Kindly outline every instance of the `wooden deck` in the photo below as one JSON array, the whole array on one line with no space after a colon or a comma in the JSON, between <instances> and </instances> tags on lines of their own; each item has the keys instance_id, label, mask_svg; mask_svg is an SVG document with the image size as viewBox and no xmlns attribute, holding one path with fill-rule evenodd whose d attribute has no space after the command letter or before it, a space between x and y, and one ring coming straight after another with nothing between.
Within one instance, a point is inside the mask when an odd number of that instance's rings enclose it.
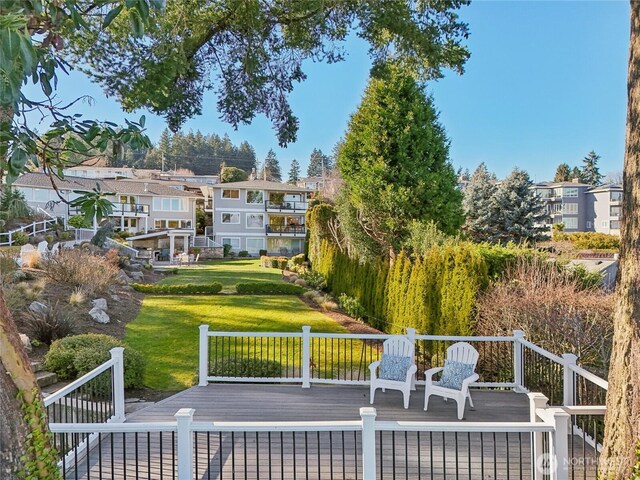
<instances>
[{"instance_id":1,"label":"wooden deck","mask_svg":"<svg viewBox=\"0 0 640 480\"><path fill-rule=\"evenodd\" d=\"M210 479L362 479L361 433L354 431L334 432L233 432L199 432L195 434L196 479ZM174 415L180 408L195 408L194 421L235 422L295 421L299 422L359 420L359 407L369 406L369 389L364 386L313 386L306 390L297 385L211 384L205 387L193 387L129 416L127 423L175 421ZM525 433L379 432L377 436L377 466L379 479L532 479L531 437ZM149 434L104 434L94 443L90 453L76 468L67 468L65 478L121 479L126 478L155 479L175 478L175 435L169 432L154 432ZM455 402L431 397L429 412L423 412L423 390L420 386L412 395L409 409L402 408L401 392L376 392L377 420L457 422ZM529 422L528 396L508 391L479 390L472 393L476 409L467 408L464 422Z\"/></svg>"}]
</instances>

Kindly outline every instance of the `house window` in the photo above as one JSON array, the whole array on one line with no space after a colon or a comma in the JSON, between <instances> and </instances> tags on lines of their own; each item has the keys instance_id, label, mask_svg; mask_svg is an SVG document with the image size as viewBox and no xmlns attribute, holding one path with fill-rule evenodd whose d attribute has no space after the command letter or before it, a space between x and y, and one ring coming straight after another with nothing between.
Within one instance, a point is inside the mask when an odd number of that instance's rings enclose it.
<instances>
[{"instance_id":1,"label":"house window","mask_svg":"<svg viewBox=\"0 0 640 480\"><path fill-rule=\"evenodd\" d=\"M222 213L221 216L221 222L224 224L240 224L240 213Z\"/></svg>"},{"instance_id":2,"label":"house window","mask_svg":"<svg viewBox=\"0 0 640 480\"><path fill-rule=\"evenodd\" d=\"M622 201L622 192L610 192L610 201L613 202L618 202Z\"/></svg>"},{"instance_id":3,"label":"house window","mask_svg":"<svg viewBox=\"0 0 640 480\"><path fill-rule=\"evenodd\" d=\"M563 196L566 197L578 197L578 188L564 188L563 191Z\"/></svg>"},{"instance_id":4,"label":"house window","mask_svg":"<svg viewBox=\"0 0 640 480\"><path fill-rule=\"evenodd\" d=\"M613 217L619 217L621 213L621 207L619 206L611 206L610 209L610 216Z\"/></svg>"},{"instance_id":5,"label":"house window","mask_svg":"<svg viewBox=\"0 0 640 480\"><path fill-rule=\"evenodd\" d=\"M601 224L603 228L608 228L608 221L604 220Z\"/></svg>"},{"instance_id":6,"label":"house window","mask_svg":"<svg viewBox=\"0 0 640 480\"><path fill-rule=\"evenodd\" d=\"M620 222L618 221L611 221L610 224L610 228L614 230L619 230L620 228Z\"/></svg>"},{"instance_id":7,"label":"house window","mask_svg":"<svg viewBox=\"0 0 640 480\"><path fill-rule=\"evenodd\" d=\"M162 219L158 219L154 221L154 228L157 229L192 229L192 224L191 220L174 220Z\"/></svg>"},{"instance_id":8,"label":"house window","mask_svg":"<svg viewBox=\"0 0 640 480\"><path fill-rule=\"evenodd\" d=\"M220 240L223 245L229 245L233 248L232 249L236 250L240 249L240 238L234 237L224 237Z\"/></svg>"},{"instance_id":9,"label":"house window","mask_svg":"<svg viewBox=\"0 0 640 480\"><path fill-rule=\"evenodd\" d=\"M586 223L586 227L587 229L591 229L592 227L592 223L591 221L587 221Z\"/></svg>"},{"instance_id":10,"label":"house window","mask_svg":"<svg viewBox=\"0 0 640 480\"><path fill-rule=\"evenodd\" d=\"M249 228L263 228L264 226L264 214L247 214L246 219L246 227Z\"/></svg>"},{"instance_id":11,"label":"house window","mask_svg":"<svg viewBox=\"0 0 640 480\"><path fill-rule=\"evenodd\" d=\"M246 241L246 249L249 253L254 254L258 254L260 250L264 249L264 239L262 238L247 238Z\"/></svg>"},{"instance_id":12,"label":"house window","mask_svg":"<svg viewBox=\"0 0 640 480\"><path fill-rule=\"evenodd\" d=\"M222 191L222 198L225 199L239 199L239 190L232 190L228 189Z\"/></svg>"},{"instance_id":13,"label":"house window","mask_svg":"<svg viewBox=\"0 0 640 480\"><path fill-rule=\"evenodd\" d=\"M563 222L565 226L565 229L574 229L574 230L578 228L578 220L579 219L570 217L568 218L563 218Z\"/></svg>"},{"instance_id":14,"label":"house window","mask_svg":"<svg viewBox=\"0 0 640 480\"><path fill-rule=\"evenodd\" d=\"M17 187L17 190L21 192L24 196L26 201L32 201L33 199L33 188Z\"/></svg>"},{"instance_id":15,"label":"house window","mask_svg":"<svg viewBox=\"0 0 640 480\"><path fill-rule=\"evenodd\" d=\"M246 203L251 204L262 204L264 201L264 196L262 191L256 191L248 190L247 193L247 198Z\"/></svg>"},{"instance_id":16,"label":"house window","mask_svg":"<svg viewBox=\"0 0 640 480\"><path fill-rule=\"evenodd\" d=\"M578 204L576 203L563 203L562 208L562 213L565 214L578 214Z\"/></svg>"},{"instance_id":17,"label":"house window","mask_svg":"<svg viewBox=\"0 0 640 480\"><path fill-rule=\"evenodd\" d=\"M180 198L171 198L169 197L165 198L163 197L159 198L157 197L153 199L153 206L154 210L159 211L186 211L184 199Z\"/></svg>"}]
</instances>

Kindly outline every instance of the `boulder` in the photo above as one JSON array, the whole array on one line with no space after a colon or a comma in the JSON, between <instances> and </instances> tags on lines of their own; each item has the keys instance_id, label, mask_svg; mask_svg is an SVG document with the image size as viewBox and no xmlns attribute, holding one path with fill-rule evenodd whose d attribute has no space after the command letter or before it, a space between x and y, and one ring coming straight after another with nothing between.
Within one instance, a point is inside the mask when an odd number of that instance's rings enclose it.
<instances>
[{"instance_id":1,"label":"boulder","mask_svg":"<svg viewBox=\"0 0 640 480\"><path fill-rule=\"evenodd\" d=\"M31 352L32 351L32 347L30 339L26 334L21 333L19 334L21 342L23 346L27 352Z\"/></svg>"},{"instance_id":2,"label":"boulder","mask_svg":"<svg viewBox=\"0 0 640 480\"><path fill-rule=\"evenodd\" d=\"M120 299L119 295L113 294L111 295L110 295L112 300L119 303Z\"/></svg>"},{"instance_id":3,"label":"boulder","mask_svg":"<svg viewBox=\"0 0 640 480\"><path fill-rule=\"evenodd\" d=\"M117 276L117 280L122 284L128 284L132 282L132 278L128 276L126 272L125 271L121 269L118 274Z\"/></svg>"},{"instance_id":4,"label":"boulder","mask_svg":"<svg viewBox=\"0 0 640 480\"><path fill-rule=\"evenodd\" d=\"M139 282L144 280L144 275L142 272L136 271L132 271L134 272L130 272L130 276L134 281Z\"/></svg>"},{"instance_id":5,"label":"boulder","mask_svg":"<svg viewBox=\"0 0 640 480\"><path fill-rule=\"evenodd\" d=\"M129 271L133 272L137 272L142 271L143 267L143 265L139 263L132 263L127 267Z\"/></svg>"},{"instance_id":6,"label":"boulder","mask_svg":"<svg viewBox=\"0 0 640 480\"><path fill-rule=\"evenodd\" d=\"M93 307L89 312L89 314L94 321L101 324L105 324L110 323L110 318L106 312L104 310L97 308Z\"/></svg>"},{"instance_id":7,"label":"boulder","mask_svg":"<svg viewBox=\"0 0 640 480\"><path fill-rule=\"evenodd\" d=\"M103 298L98 298L93 300L92 301L92 306L95 308L100 309L104 311L108 311L107 300Z\"/></svg>"},{"instance_id":8,"label":"boulder","mask_svg":"<svg viewBox=\"0 0 640 480\"><path fill-rule=\"evenodd\" d=\"M48 308L50 308L45 304L37 301L33 301L29 306L29 310L35 313L40 314L45 314L48 312Z\"/></svg>"}]
</instances>

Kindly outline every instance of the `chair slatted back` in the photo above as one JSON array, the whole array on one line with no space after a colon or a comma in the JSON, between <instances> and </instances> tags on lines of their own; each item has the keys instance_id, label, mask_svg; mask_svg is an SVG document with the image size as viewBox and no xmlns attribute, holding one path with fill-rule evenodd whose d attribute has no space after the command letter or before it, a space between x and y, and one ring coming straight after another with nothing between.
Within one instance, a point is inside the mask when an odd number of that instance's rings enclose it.
<instances>
[{"instance_id":1,"label":"chair slatted back","mask_svg":"<svg viewBox=\"0 0 640 480\"><path fill-rule=\"evenodd\" d=\"M393 336L386 340L383 344L383 353L395 356L414 357L414 347L413 343L403 336Z\"/></svg>"},{"instance_id":2,"label":"chair slatted back","mask_svg":"<svg viewBox=\"0 0 640 480\"><path fill-rule=\"evenodd\" d=\"M479 357L478 351L472 346L468 343L464 342L459 342L454 344L447 348L447 359L467 364L472 364L475 370Z\"/></svg>"}]
</instances>

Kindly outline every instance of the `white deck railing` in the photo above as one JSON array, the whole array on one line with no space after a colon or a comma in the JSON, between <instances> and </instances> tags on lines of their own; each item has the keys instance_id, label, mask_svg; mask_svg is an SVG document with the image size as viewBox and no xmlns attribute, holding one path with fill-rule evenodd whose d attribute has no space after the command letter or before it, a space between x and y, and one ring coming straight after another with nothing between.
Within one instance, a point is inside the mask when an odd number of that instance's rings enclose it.
<instances>
[{"instance_id":1,"label":"white deck railing","mask_svg":"<svg viewBox=\"0 0 640 480\"><path fill-rule=\"evenodd\" d=\"M30 236L34 236L38 234L47 232L57 223L57 219L45 219L47 220L35 221L30 224L23 226L7 232L0 233L0 246L12 246L16 240L14 238L16 233L24 233Z\"/></svg>"}]
</instances>

